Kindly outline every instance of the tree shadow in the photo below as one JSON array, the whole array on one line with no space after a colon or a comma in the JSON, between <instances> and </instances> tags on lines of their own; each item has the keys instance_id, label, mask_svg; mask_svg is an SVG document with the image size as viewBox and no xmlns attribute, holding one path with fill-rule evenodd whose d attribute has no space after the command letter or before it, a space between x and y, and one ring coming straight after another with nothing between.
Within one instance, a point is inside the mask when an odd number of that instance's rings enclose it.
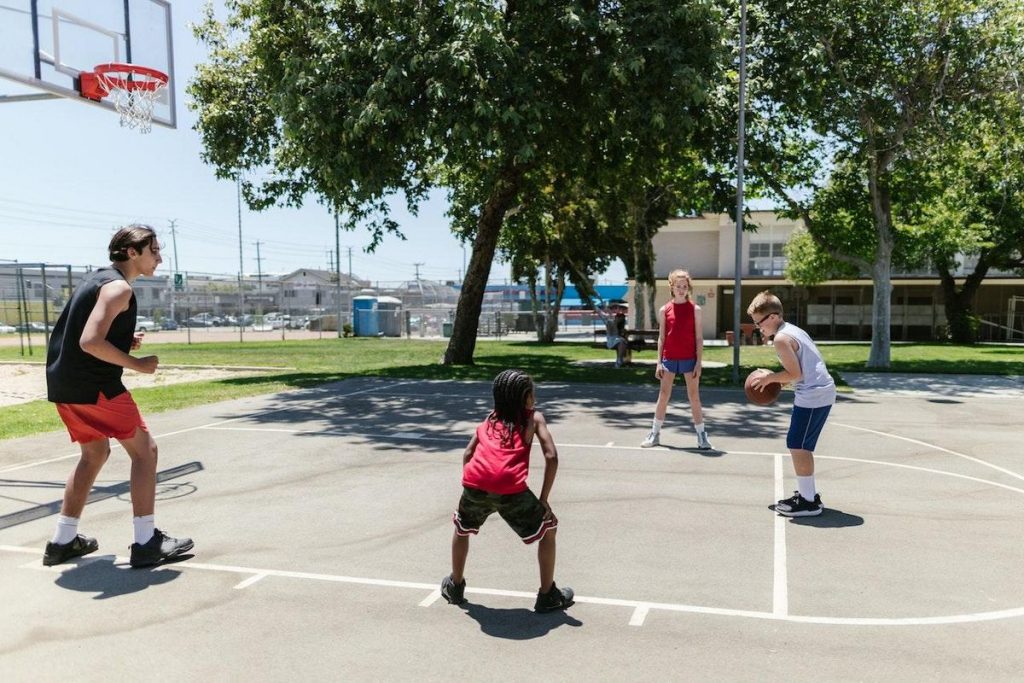
<instances>
[{"instance_id":1,"label":"tree shadow","mask_svg":"<svg viewBox=\"0 0 1024 683\"><path fill-rule=\"evenodd\" d=\"M92 599L101 600L140 592L152 586L165 584L177 579L183 573L162 565L159 571L133 569L125 565L115 565L116 556L111 555L79 559L72 568L62 572L55 582L59 586L66 589L87 593L97 593ZM175 560L187 559L193 555L185 555Z\"/></svg>"},{"instance_id":2,"label":"tree shadow","mask_svg":"<svg viewBox=\"0 0 1024 683\"><path fill-rule=\"evenodd\" d=\"M482 632L492 637L514 640L527 640L542 637L554 629L564 625L578 627L584 624L564 611L542 614L523 608L493 608L468 602L458 606L479 624Z\"/></svg>"}]
</instances>

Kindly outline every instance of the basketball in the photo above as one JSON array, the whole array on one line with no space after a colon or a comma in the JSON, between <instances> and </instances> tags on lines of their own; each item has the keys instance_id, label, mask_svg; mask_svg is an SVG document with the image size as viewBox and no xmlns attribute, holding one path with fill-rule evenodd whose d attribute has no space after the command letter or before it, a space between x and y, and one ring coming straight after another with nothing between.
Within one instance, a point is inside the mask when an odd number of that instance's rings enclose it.
<instances>
[{"instance_id":1,"label":"basketball","mask_svg":"<svg viewBox=\"0 0 1024 683\"><path fill-rule=\"evenodd\" d=\"M744 388L747 399L752 403L763 406L772 404L778 397L781 391L782 385L776 382L770 383L766 385L762 385L760 389L755 389L752 385L755 378L763 373L759 370L754 370L746 377Z\"/></svg>"}]
</instances>

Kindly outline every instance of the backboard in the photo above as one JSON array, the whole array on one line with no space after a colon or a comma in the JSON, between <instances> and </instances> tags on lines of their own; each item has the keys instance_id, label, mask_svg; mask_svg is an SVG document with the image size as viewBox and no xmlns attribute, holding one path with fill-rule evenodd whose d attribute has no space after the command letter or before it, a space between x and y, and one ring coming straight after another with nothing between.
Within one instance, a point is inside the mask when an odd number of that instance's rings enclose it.
<instances>
[{"instance_id":1,"label":"backboard","mask_svg":"<svg viewBox=\"0 0 1024 683\"><path fill-rule=\"evenodd\" d=\"M107 100L97 101L82 97L79 91L79 74L101 64L115 62L141 65L161 71L169 76L169 86L161 93L154 110L153 123L170 128L176 128L175 83L170 2L166 0L0 0L0 80L0 100L0 104L63 97L113 110L113 104Z\"/></svg>"}]
</instances>

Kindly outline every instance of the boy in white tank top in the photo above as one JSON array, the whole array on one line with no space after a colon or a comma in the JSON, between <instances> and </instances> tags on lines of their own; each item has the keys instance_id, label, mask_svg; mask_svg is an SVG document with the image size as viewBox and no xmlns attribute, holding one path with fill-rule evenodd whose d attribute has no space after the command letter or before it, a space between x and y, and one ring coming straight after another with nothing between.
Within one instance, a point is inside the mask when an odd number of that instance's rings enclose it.
<instances>
[{"instance_id":1,"label":"boy in white tank top","mask_svg":"<svg viewBox=\"0 0 1024 683\"><path fill-rule=\"evenodd\" d=\"M754 381L755 388L772 383L792 383L795 391L794 406L787 440L797 480L797 489L792 497L779 501L770 508L782 515L790 517L821 515L823 506L815 485L813 452L818 438L836 398L835 384L816 345L806 332L783 319L783 308L780 300L767 289L756 296L747 309L755 326L765 338L774 339L774 347L783 369L775 372L759 368L760 375Z\"/></svg>"}]
</instances>

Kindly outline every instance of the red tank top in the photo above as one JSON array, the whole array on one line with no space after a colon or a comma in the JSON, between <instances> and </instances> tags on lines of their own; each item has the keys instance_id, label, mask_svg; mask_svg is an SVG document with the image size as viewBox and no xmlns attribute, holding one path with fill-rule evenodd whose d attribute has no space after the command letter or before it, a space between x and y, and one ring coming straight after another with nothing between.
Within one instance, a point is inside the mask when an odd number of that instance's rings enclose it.
<instances>
[{"instance_id":1,"label":"red tank top","mask_svg":"<svg viewBox=\"0 0 1024 683\"><path fill-rule=\"evenodd\" d=\"M662 360L691 360L696 358L695 317L695 310L694 305L690 300L682 303L669 302L664 311L665 337L662 353Z\"/></svg>"},{"instance_id":2,"label":"red tank top","mask_svg":"<svg viewBox=\"0 0 1024 683\"><path fill-rule=\"evenodd\" d=\"M504 425L486 419L475 429L478 442L474 454L464 467L462 485L492 493L505 495L519 493L527 489L530 449L531 444L523 441L521 430L514 429L510 439Z\"/></svg>"}]
</instances>

